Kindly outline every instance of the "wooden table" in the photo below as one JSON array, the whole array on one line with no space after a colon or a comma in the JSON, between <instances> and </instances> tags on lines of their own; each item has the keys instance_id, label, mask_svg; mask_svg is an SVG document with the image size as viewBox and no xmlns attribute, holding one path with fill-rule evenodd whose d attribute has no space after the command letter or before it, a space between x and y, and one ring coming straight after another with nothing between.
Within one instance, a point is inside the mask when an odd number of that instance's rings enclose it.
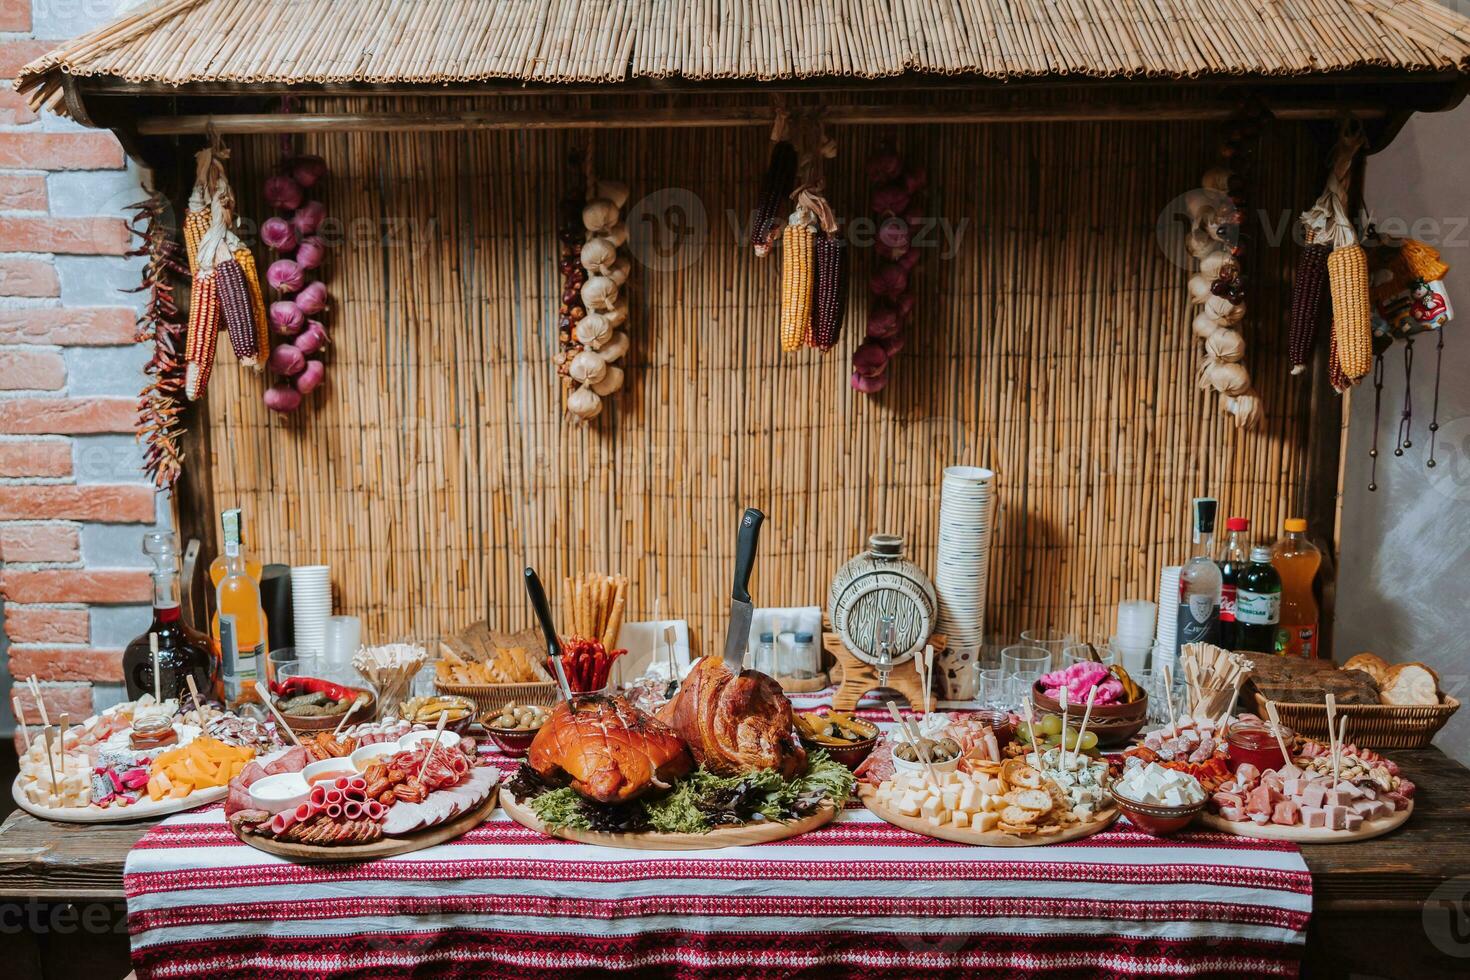
<instances>
[{"instance_id":1,"label":"wooden table","mask_svg":"<svg viewBox=\"0 0 1470 980\"><path fill-rule=\"evenodd\" d=\"M1462 977L1470 973L1470 813L1470 771L1435 749L1390 753L1418 788L1415 814L1405 827L1381 839L1350 845L1311 845L1301 848L1314 881L1313 924L1309 941L1307 973L1311 976ZM17 811L0 826L0 962L19 966L19 976L73 976L71 964L79 961L116 963L98 979L127 974L126 933L118 931L115 917L100 926L102 908L117 916L123 905L122 873L128 849L153 823L85 826L47 823ZM67 905L77 905L77 923L52 938L43 924ZM15 929L18 915L41 916L42 930Z\"/></svg>"}]
</instances>

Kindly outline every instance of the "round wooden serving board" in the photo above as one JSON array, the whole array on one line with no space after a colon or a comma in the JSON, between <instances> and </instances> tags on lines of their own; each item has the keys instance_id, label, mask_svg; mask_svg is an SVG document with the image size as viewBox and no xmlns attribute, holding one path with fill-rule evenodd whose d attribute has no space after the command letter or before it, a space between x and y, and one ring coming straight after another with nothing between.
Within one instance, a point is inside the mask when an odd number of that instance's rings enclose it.
<instances>
[{"instance_id":1,"label":"round wooden serving board","mask_svg":"<svg viewBox=\"0 0 1470 980\"><path fill-rule=\"evenodd\" d=\"M501 787L500 803L510 817L523 826L548 836L587 844L630 849L657 850L705 850L770 842L791 838L818 828L832 821L837 814L837 808L827 805L808 817L792 822L760 822L743 826L719 828L704 834L667 833L651 831L635 833L610 833L546 827L529 807L518 802L506 787Z\"/></svg>"},{"instance_id":2,"label":"round wooden serving board","mask_svg":"<svg viewBox=\"0 0 1470 980\"><path fill-rule=\"evenodd\" d=\"M101 808L95 806L56 808L39 806L29 802L21 786L21 777L17 776L12 787L12 796L19 807L34 816L49 821L84 824L115 823L154 818L188 810L223 799L228 794L227 786L196 791L183 798L165 798L155 801L145 797L127 807L113 806Z\"/></svg>"},{"instance_id":3,"label":"round wooden serving board","mask_svg":"<svg viewBox=\"0 0 1470 980\"><path fill-rule=\"evenodd\" d=\"M1054 834L1017 835L998 831L980 832L951 825L935 826L923 818L906 816L875 801L876 788L868 785L859 786L859 795L867 808L888 823L921 835L966 844L996 847L1032 847L1061 843L1086 837L1105 829L1117 819L1119 812L1115 807L1107 809L1096 819L1088 823L1076 825Z\"/></svg>"},{"instance_id":4,"label":"round wooden serving board","mask_svg":"<svg viewBox=\"0 0 1470 980\"><path fill-rule=\"evenodd\" d=\"M386 837L368 844L335 846L327 846L284 842L256 834L236 834L241 841L259 850L297 862L308 863L327 863L360 862L413 852L455 839L481 824L498 803L497 794L491 791L479 806L445 823L403 837Z\"/></svg>"},{"instance_id":5,"label":"round wooden serving board","mask_svg":"<svg viewBox=\"0 0 1470 980\"><path fill-rule=\"evenodd\" d=\"M1217 814L1201 813L1198 819L1201 826L1211 830L1262 839L1319 844L1348 843L1366 840L1386 834L1402 826L1413 812L1414 805L1411 799L1407 808L1390 816L1364 822L1357 831L1333 830L1271 824L1258 825L1250 821L1229 821Z\"/></svg>"}]
</instances>

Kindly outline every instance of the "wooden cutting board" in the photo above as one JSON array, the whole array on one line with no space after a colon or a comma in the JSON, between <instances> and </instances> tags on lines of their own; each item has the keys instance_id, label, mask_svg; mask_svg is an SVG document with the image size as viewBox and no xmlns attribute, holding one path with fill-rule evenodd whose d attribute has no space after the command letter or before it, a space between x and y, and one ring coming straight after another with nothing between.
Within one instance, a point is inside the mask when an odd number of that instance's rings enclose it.
<instances>
[{"instance_id":1,"label":"wooden cutting board","mask_svg":"<svg viewBox=\"0 0 1470 980\"><path fill-rule=\"evenodd\" d=\"M935 826L922 817L909 817L875 800L876 787L865 785L859 787L859 794L865 806L888 823L921 835L953 842L992 847L1030 847L1061 843L1090 836L1110 826L1120 815L1116 808L1107 809L1096 819L1088 823L1076 825L1053 834L1018 835L999 831L980 832L951 825Z\"/></svg>"},{"instance_id":2,"label":"wooden cutting board","mask_svg":"<svg viewBox=\"0 0 1470 980\"><path fill-rule=\"evenodd\" d=\"M360 862L413 852L455 839L482 823L498 804L498 794L493 789L479 806L445 823L406 836L386 838L366 844L338 846L327 846L285 842L254 834L236 834L243 842L259 850L300 863L327 863Z\"/></svg>"},{"instance_id":3,"label":"wooden cutting board","mask_svg":"<svg viewBox=\"0 0 1470 980\"><path fill-rule=\"evenodd\" d=\"M1255 838L1317 844L1350 843L1371 839L1388 833L1403 825L1413 812L1414 802L1410 799L1408 807L1389 816L1364 822L1357 831L1333 830L1271 824L1258 825L1251 821L1230 821L1217 814L1201 813L1198 819L1201 825L1211 830Z\"/></svg>"},{"instance_id":4,"label":"wooden cutting board","mask_svg":"<svg viewBox=\"0 0 1470 980\"><path fill-rule=\"evenodd\" d=\"M837 814L837 808L828 804L808 817L792 822L763 822L741 826L715 829L706 834L665 833L652 831L633 833L609 833L546 827L529 807L518 802L506 787L501 787L500 803L510 817L523 826L548 836L587 844L630 849L655 850L705 850L772 842L794 837L830 823Z\"/></svg>"}]
</instances>

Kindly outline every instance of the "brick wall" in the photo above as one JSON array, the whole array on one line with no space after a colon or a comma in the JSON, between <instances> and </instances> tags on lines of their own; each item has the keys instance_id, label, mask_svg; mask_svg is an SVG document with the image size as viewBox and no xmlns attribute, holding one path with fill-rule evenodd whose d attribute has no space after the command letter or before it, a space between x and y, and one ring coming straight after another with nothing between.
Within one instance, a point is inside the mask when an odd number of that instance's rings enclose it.
<instances>
[{"instance_id":1,"label":"brick wall","mask_svg":"<svg viewBox=\"0 0 1470 980\"><path fill-rule=\"evenodd\" d=\"M143 196L138 179L111 133L89 130L49 114L37 118L10 87L17 68L54 44L106 21L124 4L111 0L0 1L0 193L0 593L4 599L0 622L1 721L10 728L8 681L36 674L53 718L64 709L77 719L120 697L120 655L125 643L147 627L150 586L140 549L142 531L159 519L159 503L143 478L131 428L146 350L132 344L136 297L120 291L138 284L139 265L127 257L126 207ZM35 718L29 692L15 686L29 718Z\"/></svg>"}]
</instances>

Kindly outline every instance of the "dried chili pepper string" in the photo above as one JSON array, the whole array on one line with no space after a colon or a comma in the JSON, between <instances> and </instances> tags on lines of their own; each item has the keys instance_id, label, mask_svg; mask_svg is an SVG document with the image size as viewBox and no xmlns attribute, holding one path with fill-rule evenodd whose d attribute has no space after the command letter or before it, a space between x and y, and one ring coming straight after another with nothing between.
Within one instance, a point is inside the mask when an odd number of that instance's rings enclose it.
<instances>
[{"instance_id":1,"label":"dried chili pepper string","mask_svg":"<svg viewBox=\"0 0 1470 980\"><path fill-rule=\"evenodd\" d=\"M151 379L143 388L138 399L137 437L145 443L144 470L159 488L170 486L179 477L182 461L180 415L184 407L180 397L184 386L184 366L179 354L185 326L178 322L178 309L173 297L172 276L187 274L180 244L174 240L161 220L167 209L167 201L157 194L135 205L129 229L141 242L127 254L147 257L140 283L132 292L148 291L148 299L137 321L136 342L153 344L153 353L143 372Z\"/></svg>"}]
</instances>

